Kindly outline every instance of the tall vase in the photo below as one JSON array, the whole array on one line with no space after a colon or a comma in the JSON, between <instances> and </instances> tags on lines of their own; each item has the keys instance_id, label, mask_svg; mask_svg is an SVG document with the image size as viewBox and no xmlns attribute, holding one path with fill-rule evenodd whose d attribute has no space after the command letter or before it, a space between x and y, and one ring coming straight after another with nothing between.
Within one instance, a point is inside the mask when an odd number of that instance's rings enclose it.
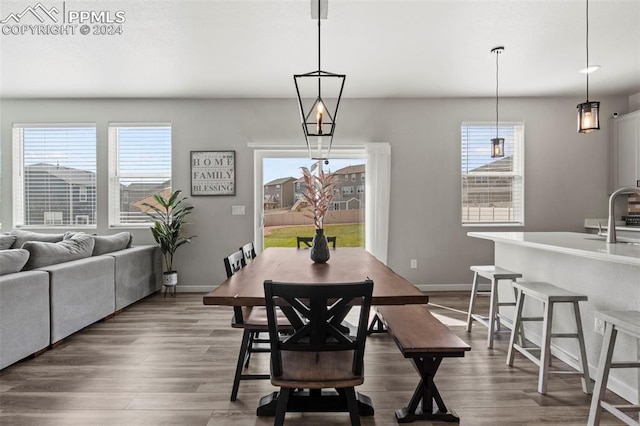
<instances>
[{"instance_id":1,"label":"tall vase","mask_svg":"<svg viewBox=\"0 0 640 426\"><path fill-rule=\"evenodd\" d=\"M311 260L316 263L326 263L330 257L330 253L328 243L323 229L316 229L315 237L314 236L310 253Z\"/></svg>"}]
</instances>

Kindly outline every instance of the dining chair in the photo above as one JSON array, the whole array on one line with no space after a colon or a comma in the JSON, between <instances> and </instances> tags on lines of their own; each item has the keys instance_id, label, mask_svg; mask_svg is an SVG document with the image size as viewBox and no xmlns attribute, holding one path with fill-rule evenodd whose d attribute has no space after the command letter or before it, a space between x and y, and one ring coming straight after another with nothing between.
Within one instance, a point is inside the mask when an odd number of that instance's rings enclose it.
<instances>
[{"instance_id":1,"label":"dining chair","mask_svg":"<svg viewBox=\"0 0 640 426\"><path fill-rule=\"evenodd\" d=\"M312 247L313 237L304 237L298 236L296 237L297 241L297 248L310 248ZM327 237L328 244L329 244L333 247L331 248L336 248L336 244L337 238L336 236L331 236Z\"/></svg>"},{"instance_id":2,"label":"dining chair","mask_svg":"<svg viewBox=\"0 0 640 426\"><path fill-rule=\"evenodd\" d=\"M248 307L234 306L234 313L232 319L232 328L239 328L244 330L236 367L230 400L235 402L238 393L241 380L265 380L270 378L269 374L243 373L243 369L248 368L252 353L270 353L269 339L260 338L260 332L264 333L268 332L268 327L265 308L261 306ZM244 248L246 244L243 248L224 258L225 269L229 278L246 266ZM283 324L287 324L283 314L279 311Z\"/></svg>"},{"instance_id":3,"label":"dining chair","mask_svg":"<svg viewBox=\"0 0 640 426\"><path fill-rule=\"evenodd\" d=\"M295 389L307 389L321 393L321 389L334 388L345 398L352 425L360 425L360 421L355 387L364 382L363 361L373 286L372 280L354 283L311 284L284 283L268 280L264 282L265 299L271 347L271 383L280 388L277 404L274 425L283 425L289 399ZM360 312L355 336L350 335L350 328L341 325L352 305L360 305ZM283 334L277 315L276 306L285 314L293 331L289 334ZM318 407L318 412L328 411L326 404Z\"/></svg>"},{"instance_id":4,"label":"dining chair","mask_svg":"<svg viewBox=\"0 0 640 426\"><path fill-rule=\"evenodd\" d=\"M243 253L244 261L245 261L245 265L251 262L257 255L255 251L255 246L253 241L251 242L246 244L241 247L240 249Z\"/></svg>"}]
</instances>

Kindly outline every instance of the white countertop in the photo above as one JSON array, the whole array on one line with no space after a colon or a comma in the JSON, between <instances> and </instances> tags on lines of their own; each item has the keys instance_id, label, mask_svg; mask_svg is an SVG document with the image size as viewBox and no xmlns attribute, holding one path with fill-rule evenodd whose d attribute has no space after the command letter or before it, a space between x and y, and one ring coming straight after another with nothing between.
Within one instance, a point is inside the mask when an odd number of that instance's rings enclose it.
<instances>
[{"instance_id":1,"label":"white countertop","mask_svg":"<svg viewBox=\"0 0 640 426\"><path fill-rule=\"evenodd\" d=\"M565 232L468 232L467 235L471 237L490 240L497 242L508 243L541 249L603 260L640 266L640 245L622 244L607 244L604 238L593 234ZM640 239L618 238L619 241L627 241L640 243Z\"/></svg>"}]
</instances>

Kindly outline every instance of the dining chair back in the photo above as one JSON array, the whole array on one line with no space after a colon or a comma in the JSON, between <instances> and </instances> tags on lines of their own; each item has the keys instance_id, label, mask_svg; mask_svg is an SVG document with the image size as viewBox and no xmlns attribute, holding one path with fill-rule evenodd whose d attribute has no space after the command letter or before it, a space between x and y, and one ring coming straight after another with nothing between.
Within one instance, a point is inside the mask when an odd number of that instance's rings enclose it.
<instances>
[{"instance_id":1,"label":"dining chair back","mask_svg":"<svg viewBox=\"0 0 640 426\"><path fill-rule=\"evenodd\" d=\"M298 236L296 237L297 241L297 248L311 248L312 246L313 238L315 237L304 237ZM332 248L336 248L337 237L335 236L328 236L327 239L328 243Z\"/></svg>"},{"instance_id":2,"label":"dining chair back","mask_svg":"<svg viewBox=\"0 0 640 426\"><path fill-rule=\"evenodd\" d=\"M251 242L246 244L241 247L240 249L243 253L244 261L245 261L245 265L251 262L257 255L256 255L254 242L253 241Z\"/></svg>"},{"instance_id":3,"label":"dining chair back","mask_svg":"<svg viewBox=\"0 0 640 426\"><path fill-rule=\"evenodd\" d=\"M224 263L226 271L227 277L228 279L236 273L246 265L244 258L243 250L239 250L224 258Z\"/></svg>"},{"instance_id":4,"label":"dining chair back","mask_svg":"<svg viewBox=\"0 0 640 426\"><path fill-rule=\"evenodd\" d=\"M334 388L343 390L353 425L359 425L359 416L354 387L363 383L363 361L373 286L372 280L354 283L308 284L284 283L267 280L264 284L265 298L271 348L271 383L281 388L276 410L275 426L283 423L289 396L294 389L313 389ZM343 324L344 318L355 304L360 306L355 336L350 333L351 328ZM294 330L286 334L281 333L276 307L289 319L287 325ZM319 412L327 408L319 407Z\"/></svg>"}]
</instances>

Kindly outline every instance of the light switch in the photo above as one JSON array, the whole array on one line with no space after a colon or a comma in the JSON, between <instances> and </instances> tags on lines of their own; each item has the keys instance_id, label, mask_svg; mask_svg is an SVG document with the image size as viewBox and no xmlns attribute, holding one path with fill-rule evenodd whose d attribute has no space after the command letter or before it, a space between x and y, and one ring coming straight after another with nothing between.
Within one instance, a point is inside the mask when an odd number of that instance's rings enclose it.
<instances>
[{"instance_id":1,"label":"light switch","mask_svg":"<svg viewBox=\"0 0 640 426\"><path fill-rule=\"evenodd\" d=\"M245 215L245 206L243 205L233 205L232 208L232 215Z\"/></svg>"}]
</instances>

